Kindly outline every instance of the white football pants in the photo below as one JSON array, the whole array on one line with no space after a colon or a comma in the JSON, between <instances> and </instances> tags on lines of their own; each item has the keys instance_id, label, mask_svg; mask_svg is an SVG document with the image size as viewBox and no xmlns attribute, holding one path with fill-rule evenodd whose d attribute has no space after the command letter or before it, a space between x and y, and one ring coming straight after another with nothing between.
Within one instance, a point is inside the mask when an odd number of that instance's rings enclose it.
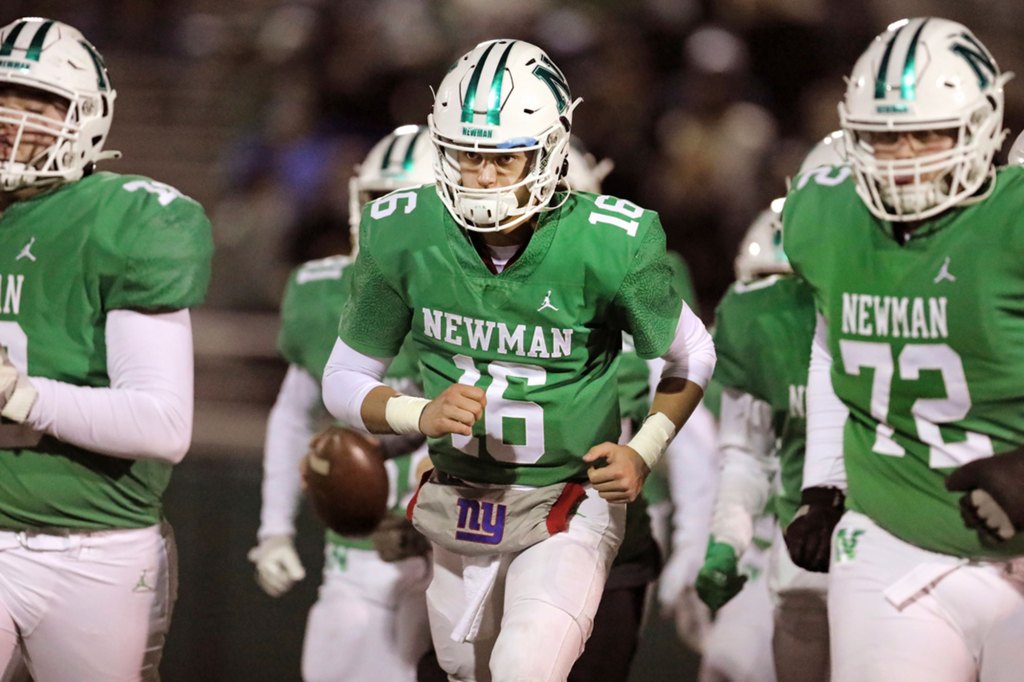
<instances>
[{"instance_id":1,"label":"white football pants","mask_svg":"<svg viewBox=\"0 0 1024 682\"><path fill-rule=\"evenodd\" d=\"M862 514L848 510L834 532L828 599L833 682L875 682L891 680L905 682L974 682L979 675L992 682L1020 681L1024 665L1024 630L1011 631L1024 621L1024 579L1010 562L972 562L952 556L930 552L896 538Z\"/></svg>"},{"instance_id":2,"label":"white football pants","mask_svg":"<svg viewBox=\"0 0 1024 682\"><path fill-rule=\"evenodd\" d=\"M414 557L391 563L382 561L375 551L345 548L328 543L325 548L325 567L317 601L309 612L302 653L302 677L307 682L415 682L417 661L429 649L430 637L426 613L425 592L430 574L429 557Z\"/></svg>"},{"instance_id":3,"label":"white football pants","mask_svg":"<svg viewBox=\"0 0 1024 682\"><path fill-rule=\"evenodd\" d=\"M558 533L518 553L501 556L495 585L481 612L479 632L473 641L454 641L451 636L466 611L477 585L467 585L463 578L465 564L463 557L434 545L434 577L426 593L432 636L439 663L451 680L485 682L564 682L590 635L610 567L624 535L626 505L607 503L587 484L587 494L565 532Z\"/></svg>"},{"instance_id":4,"label":"white football pants","mask_svg":"<svg viewBox=\"0 0 1024 682\"><path fill-rule=\"evenodd\" d=\"M80 532L63 535L0 531L0 676L17 662L19 650L35 682L124 682L159 679L158 667L177 589L177 559L169 524L138 529Z\"/></svg>"}]
</instances>

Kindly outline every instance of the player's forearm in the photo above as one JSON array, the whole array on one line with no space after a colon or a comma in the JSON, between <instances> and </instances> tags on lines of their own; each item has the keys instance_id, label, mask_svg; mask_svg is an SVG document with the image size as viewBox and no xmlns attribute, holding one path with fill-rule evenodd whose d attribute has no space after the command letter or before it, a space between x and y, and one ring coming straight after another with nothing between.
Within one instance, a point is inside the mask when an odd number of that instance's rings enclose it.
<instances>
[{"instance_id":1,"label":"player's forearm","mask_svg":"<svg viewBox=\"0 0 1024 682\"><path fill-rule=\"evenodd\" d=\"M176 463L183 458L191 442L193 411L193 361L190 317L187 309L156 315L118 309L110 313L106 324L107 360L111 385L108 389L80 386L45 378L30 378L38 391L38 397L26 421L31 427L74 445L102 454L129 459L153 459Z\"/></svg>"},{"instance_id":2,"label":"player's forearm","mask_svg":"<svg viewBox=\"0 0 1024 682\"><path fill-rule=\"evenodd\" d=\"M315 415L322 410L319 385L315 378L297 365L291 364L268 417L264 452L261 511L258 538L262 540L273 535L295 535L294 523L301 494L300 462L315 431Z\"/></svg>"},{"instance_id":3,"label":"player's forearm","mask_svg":"<svg viewBox=\"0 0 1024 682\"><path fill-rule=\"evenodd\" d=\"M649 415L637 433L627 445L640 454L649 469L653 470L678 432L699 404L703 396L703 392L713 372L716 358L712 340L702 322L683 302L674 338L666 352L661 356L665 361L661 378L653 397Z\"/></svg>"},{"instance_id":4,"label":"player's forearm","mask_svg":"<svg viewBox=\"0 0 1024 682\"><path fill-rule=\"evenodd\" d=\"M849 411L838 398L832 386L831 377L832 358L827 345L826 328L824 319L819 313L811 353L806 401L807 407L807 442L803 482L802 488L817 487L831 487L846 490L846 475L843 459L843 432Z\"/></svg>"},{"instance_id":5,"label":"player's forearm","mask_svg":"<svg viewBox=\"0 0 1024 682\"><path fill-rule=\"evenodd\" d=\"M720 443L723 465L713 517L711 531L717 541L729 543L739 555L747 548L753 536L753 519L762 512L770 496L770 482L777 468L777 462L774 456L775 442L771 405L742 390L728 387L723 390L721 402Z\"/></svg>"},{"instance_id":6,"label":"player's forearm","mask_svg":"<svg viewBox=\"0 0 1024 682\"><path fill-rule=\"evenodd\" d=\"M706 548L715 490L720 476L718 445L714 419L707 407L699 406L681 430L679 436L670 445L666 453L669 476L669 487L674 509L672 543L673 556L686 555L686 560L676 559L687 565L686 584L692 583L702 562Z\"/></svg>"},{"instance_id":7,"label":"player's forearm","mask_svg":"<svg viewBox=\"0 0 1024 682\"><path fill-rule=\"evenodd\" d=\"M677 430L683 426L690 417L703 397L703 388L692 381L671 377L661 379L651 404L650 413L653 414L659 412L668 417L676 427Z\"/></svg>"}]
</instances>

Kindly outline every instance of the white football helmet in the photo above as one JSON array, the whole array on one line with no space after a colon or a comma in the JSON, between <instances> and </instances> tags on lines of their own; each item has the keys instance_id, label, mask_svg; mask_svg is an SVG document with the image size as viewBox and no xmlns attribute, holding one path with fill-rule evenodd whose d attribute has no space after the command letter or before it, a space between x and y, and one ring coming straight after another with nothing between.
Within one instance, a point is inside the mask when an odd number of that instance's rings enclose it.
<instances>
[{"instance_id":1,"label":"white football helmet","mask_svg":"<svg viewBox=\"0 0 1024 682\"><path fill-rule=\"evenodd\" d=\"M10 150L0 161L0 191L10 191L25 187L42 187L80 179L100 160L120 157L120 152L102 151L111 124L116 93L112 86L102 57L77 29L61 22L39 18L21 18L0 29L0 88L14 87L38 90L68 100L68 111L62 125L35 113L0 106L0 130L9 138ZM18 162L18 148L26 133L38 133L55 137L54 144L28 161Z\"/></svg>"},{"instance_id":2,"label":"white football helmet","mask_svg":"<svg viewBox=\"0 0 1024 682\"><path fill-rule=\"evenodd\" d=\"M748 229L741 243L739 251L734 261L734 271L737 281L748 282L774 274L786 274L794 272L783 249L781 213L785 198L779 198L772 201L770 207L760 212Z\"/></svg>"},{"instance_id":3,"label":"white football helmet","mask_svg":"<svg viewBox=\"0 0 1024 682\"><path fill-rule=\"evenodd\" d=\"M1008 162L1012 165L1024 165L1024 131L1015 139L1008 156Z\"/></svg>"},{"instance_id":4,"label":"white football helmet","mask_svg":"<svg viewBox=\"0 0 1024 682\"><path fill-rule=\"evenodd\" d=\"M600 194L602 181L614 169L614 162L607 158L597 161L596 157L586 149L576 136L571 136L567 157L568 168L564 178L564 184L570 189Z\"/></svg>"},{"instance_id":5,"label":"white football helmet","mask_svg":"<svg viewBox=\"0 0 1024 682\"><path fill-rule=\"evenodd\" d=\"M500 231L521 224L539 212L556 208L549 204L561 175L568 150L572 113L580 100L573 100L565 77L543 50L527 42L509 39L499 39L481 43L454 64L437 89L433 110L427 121L436 150L435 167L439 196L455 220L467 230L482 232ZM530 153L525 179L510 186L485 189L470 189L462 185L458 154L463 151L486 153L516 151ZM515 192L522 187L529 189L529 196L521 206Z\"/></svg>"},{"instance_id":6,"label":"white football helmet","mask_svg":"<svg viewBox=\"0 0 1024 682\"><path fill-rule=\"evenodd\" d=\"M375 144L361 163L357 166L349 182L349 217L352 253L357 250L359 223L362 210L367 202L396 190L406 188L435 183L433 147L430 143L427 127L422 125L405 125L397 128Z\"/></svg>"},{"instance_id":7,"label":"white football helmet","mask_svg":"<svg viewBox=\"0 0 1024 682\"><path fill-rule=\"evenodd\" d=\"M1003 85L1013 74L1001 74L991 54L964 25L940 18L915 18L898 21L876 38L855 65L839 109L841 125L847 137L846 149L856 180L858 193L874 215L884 220L903 221L919 220L935 215L952 206L985 198L974 195L993 174L992 159L1006 135L1002 127L1003 107ZM920 156L887 160L877 160L870 139L873 133L905 134L923 131L950 131L955 141L951 149ZM938 174L930 181L923 176Z\"/></svg>"},{"instance_id":8,"label":"white football helmet","mask_svg":"<svg viewBox=\"0 0 1024 682\"><path fill-rule=\"evenodd\" d=\"M802 174L806 172L823 166L828 167L846 164L845 135L841 129L827 135L817 143L807 154L801 164L798 174Z\"/></svg>"}]
</instances>

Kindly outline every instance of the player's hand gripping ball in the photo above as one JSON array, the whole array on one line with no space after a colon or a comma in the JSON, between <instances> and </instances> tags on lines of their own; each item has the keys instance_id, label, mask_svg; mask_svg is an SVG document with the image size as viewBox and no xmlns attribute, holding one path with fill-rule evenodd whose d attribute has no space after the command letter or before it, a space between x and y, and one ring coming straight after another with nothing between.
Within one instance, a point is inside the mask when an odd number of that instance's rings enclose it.
<instances>
[{"instance_id":1,"label":"player's hand gripping ball","mask_svg":"<svg viewBox=\"0 0 1024 682\"><path fill-rule=\"evenodd\" d=\"M385 517L389 490L388 478L378 443L371 437L348 428L330 427L313 437L303 467L303 478L309 498L316 514L331 530L345 536L362 536L370 534Z\"/></svg>"}]
</instances>

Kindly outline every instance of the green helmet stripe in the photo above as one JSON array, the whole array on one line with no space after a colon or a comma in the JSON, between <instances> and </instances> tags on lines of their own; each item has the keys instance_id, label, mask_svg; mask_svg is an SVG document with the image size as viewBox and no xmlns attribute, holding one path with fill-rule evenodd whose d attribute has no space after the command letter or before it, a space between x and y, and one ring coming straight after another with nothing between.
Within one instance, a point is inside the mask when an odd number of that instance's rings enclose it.
<instances>
[{"instance_id":1,"label":"green helmet stripe","mask_svg":"<svg viewBox=\"0 0 1024 682\"><path fill-rule=\"evenodd\" d=\"M886 95L886 77L890 58L895 42L904 27L902 26L895 32L887 45L880 64L878 72L876 76L875 95L875 99L884 99Z\"/></svg>"},{"instance_id":2,"label":"green helmet stripe","mask_svg":"<svg viewBox=\"0 0 1024 682\"><path fill-rule=\"evenodd\" d=\"M476 99L478 86L484 66L491 51L496 43L491 43L487 48L475 67L469 83L467 89L463 102L463 107L461 121L463 123L472 123L473 119L474 111L473 107Z\"/></svg>"},{"instance_id":3,"label":"green helmet stripe","mask_svg":"<svg viewBox=\"0 0 1024 682\"><path fill-rule=\"evenodd\" d=\"M393 136L391 141L383 155L380 169L385 172L391 164L391 158L394 148L398 141L398 136Z\"/></svg>"},{"instance_id":4,"label":"green helmet stripe","mask_svg":"<svg viewBox=\"0 0 1024 682\"><path fill-rule=\"evenodd\" d=\"M960 36L974 47L973 50L961 44L956 44L951 47L952 51L965 59L978 78L979 88L986 88L989 82L989 76L982 71L982 66L993 78L998 74L998 69L985 48L970 34L964 32Z\"/></svg>"},{"instance_id":5,"label":"green helmet stripe","mask_svg":"<svg viewBox=\"0 0 1024 682\"><path fill-rule=\"evenodd\" d=\"M0 56L7 56L11 55L16 41L27 22L23 21L16 24L0 47Z\"/></svg>"},{"instance_id":6,"label":"green helmet stripe","mask_svg":"<svg viewBox=\"0 0 1024 682\"><path fill-rule=\"evenodd\" d=\"M79 40L80 44L84 47L89 54L97 71L97 76L98 88L101 90L108 90L108 83L105 76L106 70L101 57L89 43L83 40Z\"/></svg>"},{"instance_id":7,"label":"green helmet stripe","mask_svg":"<svg viewBox=\"0 0 1024 682\"><path fill-rule=\"evenodd\" d=\"M426 132L426 128L421 126L416 133L410 136L410 141L408 147L404 156L402 165L404 171L409 172L413 167L414 151L421 137Z\"/></svg>"},{"instance_id":8,"label":"green helmet stripe","mask_svg":"<svg viewBox=\"0 0 1024 682\"><path fill-rule=\"evenodd\" d=\"M487 114L487 124L500 125L501 93L505 68L509 55L516 42L511 42L502 54L499 60L491 83L489 103Z\"/></svg>"},{"instance_id":9,"label":"green helmet stripe","mask_svg":"<svg viewBox=\"0 0 1024 682\"><path fill-rule=\"evenodd\" d=\"M39 61L46 35L55 22L51 20L43 23L37 30L26 53L26 59L33 61Z\"/></svg>"},{"instance_id":10,"label":"green helmet stripe","mask_svg":"<svg viewBox=\"0 0 1024 682\"><path fill-rule=\"evenodd\" d=\"M916 96L916 86L915 69L916 51L919 38L924 27L927 23L929 19L924 19L912 37L908 49L901 78L901 98L905 100L914 100Z\"/></svg>"}]
</instances>

